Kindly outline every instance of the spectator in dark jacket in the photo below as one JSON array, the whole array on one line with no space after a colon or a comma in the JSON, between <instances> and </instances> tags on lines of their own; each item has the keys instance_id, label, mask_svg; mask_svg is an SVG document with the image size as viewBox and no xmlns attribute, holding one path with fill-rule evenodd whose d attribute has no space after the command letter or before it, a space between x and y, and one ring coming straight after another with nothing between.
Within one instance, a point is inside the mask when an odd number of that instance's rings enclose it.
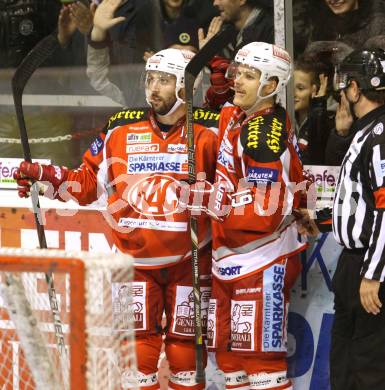
<instances>
[{"instance_id":1,"label":"spectator in dark jacket","mask_svg":"<svg viewBox=\"0 0 385 390\"><path fill-rule=\"evenodd\" d=\"M305 46L315 41L341 41L356 49L360 49L364 47L367 40L372 37L378 35L385 34L385 1L381 0L309 0L307 6L307 16L302 12L301 18L307 18L306 23L294 23L295 28L301 25L302 31L295 31L295 41L297 50L303 50ZM304 0L296 0L300 3Z\"/></svg>"},{"instance_id":2,"label":"spectator in dark jacket","mask_svg":"<svg viewBox=\"0 0 385 390\"><path fill-rule=\"evenodd\" d=\"M307 164L323 165L325 161L325 150L330 131L333 126L333 114L327 111L327 87L328 77L317 68L314 63L310 63L305 58L297 60L294 72L294 104L299 147L301 150L302 163Z\"/></svg>"},{"instance_id":3,"label":"spectator in dark jacket","mask_svg":"<svg viewBox=\"0 0 385 390\"><path fill-rule=\"evenodd\" d=\"M242 46L255 41L261 41L270 43L274 43L274 25L273 2L267 2L260 0L214 0L214 4L218 9L223 22L233 24L239 32L235 41L230 44L225 54L226 58L233 58L235 54Z\"/></svg>"},{"instance_id":4,"label":"spectator in dark jacket","mask_svg":"<svg viewBox=\"0 0 385 390\"><path fill-rule=\"evenodd\" d=\"M181 19L188 25L196 24L199 27L206 27L208 23L207 18L197 17L197 14L193 14L193 10L196 8L200 1L196 0L185 1L183 0L142 0L137 3L137 12L135 25L136 35L136 45L134 62L141 62L145 52L156 52L163 49L167 46L166 38L163 32ZM215 15L215 8L211 5L205 4L199 12L199 16L203 12L210 16Z\"/></svg>"},{"instance_id":5,"label":"spectator in dark jacket","mask_svg":"<svg viewBox=\"0 0 385 390\"><path fill-rule=\"evenodd\" d=\"M21 0L17 1L11 0L0 0L0 68L18 66L27 53L44 37L49 34L55 29L61 6L59 0Z\"/></svg>"}]
</instances>

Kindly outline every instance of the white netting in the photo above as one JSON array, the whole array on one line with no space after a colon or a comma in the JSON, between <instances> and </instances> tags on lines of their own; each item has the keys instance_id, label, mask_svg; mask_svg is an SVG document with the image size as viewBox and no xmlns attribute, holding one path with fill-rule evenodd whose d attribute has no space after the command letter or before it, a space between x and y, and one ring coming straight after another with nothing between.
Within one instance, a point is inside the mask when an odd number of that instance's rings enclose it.
<instances>
[{"instance_id":1,"label":"white netting","mask_svg":"<svg viewBox=\"0 0 385 390\"><path fill-rule=\"evenodd\" d=\"M28 250L10 249L0 249L0 390L41 390L72 389L115 390L137 388L134 379L136 370L131 283L133 271L132 260L129 256L111 254L97 255L83 252L71 253L54 250ZM54 321L48 291L46 272L51 272L60 320ZM61 337L64 336L65 350L57 347ZM86 359L82 361L82 345L85 341ZM84 284L80 277L84 265ZM82 387L82 378L85 378L86 387ZM5 267L13 262L12 269Z\"/></svg>"}]
</instances>

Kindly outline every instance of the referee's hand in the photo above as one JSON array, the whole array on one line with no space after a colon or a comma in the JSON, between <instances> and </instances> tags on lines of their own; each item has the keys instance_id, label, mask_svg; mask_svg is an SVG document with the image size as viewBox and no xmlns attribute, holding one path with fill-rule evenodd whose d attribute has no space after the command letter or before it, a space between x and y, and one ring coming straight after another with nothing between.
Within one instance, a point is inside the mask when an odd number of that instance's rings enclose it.
<instances>
[{"instance_id":1,"label":"referee's hand","mask_svg":"<svg viewBox=\"0 0 385 390\"><path fill-rule=\"evenodd\" d=\"M361 282L360 289L360 297L361 303L365 310L370 314L376 315L380 313L380 311L382 304L378 296L380 286L380 282L376 280L366 279L368 278L363 278Z\"/></svg>"}]
</instances>

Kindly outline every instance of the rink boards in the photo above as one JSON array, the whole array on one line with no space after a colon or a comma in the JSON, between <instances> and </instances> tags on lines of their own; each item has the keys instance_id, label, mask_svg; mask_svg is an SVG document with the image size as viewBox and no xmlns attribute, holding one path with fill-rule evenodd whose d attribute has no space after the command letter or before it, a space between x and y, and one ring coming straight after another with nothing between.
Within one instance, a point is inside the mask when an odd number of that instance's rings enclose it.
<instances>
[{"instance_id":1,"label":"rink boards","mask_svg":"<svg viewBox=\"0 0 385 390\"><path fill-rule=\"evenodd\" d=\"M334 271L336 262L341 249L335 242L331 235L323 234L313 243L307 254L303 256L303 271L292 292L292 302L289 315L288 348L289 374L294 380L294 390L329 390L328 379L328 354L330 342L330 332L333 316L333 308L331 288L331 277ZM110 252L113 248L112 238L109 227L99 209L79 208L75 204L70 205L59 202L42 199L43 214L46 221L45 227L48 247L69 250L87 250L95 252ZM0 247L12 247L35 248L39 246L34 225L34 218L30 208L29 200L18 199L14 190L1 190L0 195ZM218 382L218 375L214 380L208 372L209 383Z\"/></svg>"}]
</instances>

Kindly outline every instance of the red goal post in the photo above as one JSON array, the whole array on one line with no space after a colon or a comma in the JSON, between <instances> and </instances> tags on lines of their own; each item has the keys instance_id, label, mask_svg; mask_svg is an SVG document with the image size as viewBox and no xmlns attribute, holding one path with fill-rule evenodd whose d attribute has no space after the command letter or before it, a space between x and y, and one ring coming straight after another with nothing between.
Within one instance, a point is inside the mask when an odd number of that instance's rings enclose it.
<instances>
[{"instance_id":1,"label":"red goal post","mask_svg":"<svg viewBox=\"0 0 385 390\"><path fill-rule=\"evenodd\" d=\"M136 362L133 323L131 284L133 273L132 257L118 254L94 254L86 252L71 253L57 250L30 250L3 248L0 252L0 390L38 390L42 389L97 390L135 389L138 385L135 381ZM60 320L54 320L48 297L48 289L45 274L52 275ZM65 346L64 351L58 348L57 335L60 331L64 337Z\"/></svg>"}]
</instances>

